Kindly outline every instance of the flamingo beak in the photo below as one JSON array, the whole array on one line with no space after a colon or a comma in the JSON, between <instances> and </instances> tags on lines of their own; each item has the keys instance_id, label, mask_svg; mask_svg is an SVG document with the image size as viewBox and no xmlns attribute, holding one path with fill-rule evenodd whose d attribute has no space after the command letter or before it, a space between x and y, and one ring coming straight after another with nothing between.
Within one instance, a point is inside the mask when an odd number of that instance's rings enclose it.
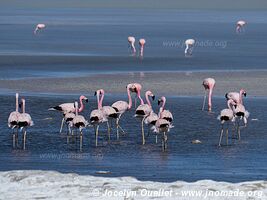
<instances>
[{"instance_id":1,"label":"flamingo beak","mask_svg":"<svg viewBox=\"0 0 267 200\"><path fill-rule=\"evenodd\" d=\"M246 98L247 95L245 91L244 95Z\"/></svg>"},{"instance_id":2,"label":"flamingo beak","mask_svg":"<svg viewBox=\"0 0 267 200\"><path fill-rule=\"evenodd\" d=\"M87 98L85 99L86 103L88 103L88 99Z\"/></svg>"},{"instance_id":3,"label":"flamingo beak","mask_svg":"<svg viewBox=\"0 0 267 200\"><path fill-rule=\"evenodd\" d=\"M153 102L155 99L155 95L153 95L152 98Z\"/></svg>"},{"instance_id":4,"label":"flamingo beak","mask_svg":"<svg viewBox=\"0 0 267 200\"><path fill-rule=\"evenodd\" d=\"M97 94L97 92L95 90L94 96L98 95Z\"/></svg>"},{"instance_id":5,"label":"flamingo beak","mask_svg":"<svg viewBox=\"0 0 267 200\"><path fill-rule=\"evenodd\" d=\"M22 108L22 103L19 103L19 108Z\"/></svg>"},{"instance_id":6,"label":"flamingo beak","mask_svg":"<svg viewBox=\"0 0 267 200\"><path fill-rule=\"evenodd\" d=\"M158 101L158 105L160 105L161 101L162 102L160 98Z\"/></svg>"}]
</instances>

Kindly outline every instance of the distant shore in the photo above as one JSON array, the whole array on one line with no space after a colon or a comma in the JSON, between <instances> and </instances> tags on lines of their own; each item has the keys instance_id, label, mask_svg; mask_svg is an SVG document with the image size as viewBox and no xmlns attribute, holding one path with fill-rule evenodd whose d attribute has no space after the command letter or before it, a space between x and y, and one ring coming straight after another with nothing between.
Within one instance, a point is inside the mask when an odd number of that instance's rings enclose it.
<instances>
[{"instance_id":1,"label":"distant shore","mask_svg":"<svg viewBox=\"0 0 267 200\"><path fill-rule=\"evenodd\" d=\"M20 92L41 93L64 94L89 94L100 88L105 89L107 94L125 94L125 88L128 83L135 82L140 82L143 86L143 91L150 90L159 95L182 96L201 96L204 94L204 90L202 86L202 80L207 77L211 77L215 78L216 82L214 93L217 96L221 96L230 91L237 91L242 88L246 90L249 96L255 96L259 97L263 96L267 96L267 71L213 71L208 71L206 72L139 72L111 74L94 74L82 77L50 78L32 78L13 80L0 80L0 90L7 90L11 92L20 91Z\"/></svg>"}]
</instances>

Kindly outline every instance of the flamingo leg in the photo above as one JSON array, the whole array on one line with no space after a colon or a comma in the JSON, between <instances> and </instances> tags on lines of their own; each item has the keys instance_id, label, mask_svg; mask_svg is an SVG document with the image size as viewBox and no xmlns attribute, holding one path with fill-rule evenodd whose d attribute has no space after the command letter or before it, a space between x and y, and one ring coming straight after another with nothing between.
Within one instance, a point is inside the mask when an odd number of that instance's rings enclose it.
<instances>
[{"instance_id":1,"label":"flamingo leg","mask_svg":"<svg viewBox=\"0 0 267 200\"><path fill-rule=\"evenodd\" d=\"M62 133L62 131L64 124L64 120L65 122L64 118L63 116L60 129L59 133Z\"/></svg>"},{"instance_id":2,"label":"flamingo leg","mask_svg":"<svg viewBox=\"0 0 267 200\"><path fill-rule=\"evenodd\" d=\"M82 151L83 138L83 134L81 130L80 132L80 151Z\"/></svg>"},{"instance_id":3,"label":"flamingo leg","mask_svg":"<svg viewBox=\"0 0 267 200\"><path fill-rule=\"evenodd\" d=\"M144 127L144 119L146 118L143 118L141 123L142 135L142 144L144 145L145 144L145 140Z\"/></svg>"},{"instance_id":4,"label":"flamingo leg","mask_svg":"<svg viewBox=\"0 0 267 200\"><path fill-rule=\"evenodd\" d=\"M95 139L95 144L97 148L98 145L98 133L99 125L96 126Z\"/></svg>"},{"instance_id":5,"label":"flamingo leg","mask_svg":"<svg viewBox=\"0 0 267 200\"><path fill-rule=\"evenodd\" d=\"M23 135L23 150L25 150L26 144L26 130L25 128Z\"/></svg>"},{"instance_id":6,"label":"flamingo leg","mask_svg":"<svg viewBox=\"0 0 267 200\"><path fill-rule=\"evenodd\" d=\"M238 140L241 140L241 134L239 120L238 122L238 129L237 127L238 135Z\"/></svg>"},{"instance_id":7,"label":"flamingo leg","mask_svg":"<svg viewBox=\"0 0 267 200\"><path fill-rule=\"evenodd\" d=\"M203 112L204 110L205 105L207 94L207 90L205 90L204 95L202 109Z\"/></svg>"},{"instance_id":8,"label":"flamingo leg","mask_svg":"<svg viewBox=\"0 0 267 200\"><path fill-rule=\"evenodd\" d=\"M163 132L162 143L162 149L164 153L167 147L167 142L166 144L167 140L167 137L166 132Z\"/></svg>"},{"instance_id":9,"label":"flamingo leg","mask_svg":"<svg viewBox=\"0 0 267 200\"><path fill-rule=\"evenodd\" d=\"M119 140L119 118L116 119L116 124L117 136L117 140Z\"/></svg>"},{"instance_id":10,"label":"flamingo leg","mask_svg":"<svg viewBox=\"0 0 267 200\"><path fill-rule=\"evenodd\" d=\"M158 135L156 134L155 141L156 145L158 142Z\"/></svg>"},{"instance_id":11,"label":"flamingo leg","mask_svg":"<svg viewBox=\"0 0 267 200\"><path fill-rule=\"evenodd\" d=\"M226 135L226 143L228 146L228 131L229 133L228 129L228 125L227 124Z\"/></svg>"},{"instance_id":12,"label":"flamingo leg","mask_svg":"<svg viewBox=\"0 0 267 200\"><path fill-rule=\"evenodd\" d=\"M111 129L110 131L110 126L109 121L107 121L108 133L108 140L110 143L110 137L111 139L110 135Z\"/></svg>"},{"instance_id":13,"label":"flamingo leg","mask_svg":"<svg viewBox=\"0 0 267 200\"><path fill-rule=\"evenodd\" d=\"M220 148L221 144L221 143L223 135L224 130L223 129L223 124L222 126L220 136L218 147L219 146Z\"/></svg>"},{"instance_id":14,"label":"flamingo leg","mask_svg":"<svg viewBox=\"0 0 267 200\"><path fill-rule=\"evenodd\" d=\"M16 138L15 131L13 128L13 148L15 148L15 142Z\"/></svg>"},{"instance_id":15,"label":"flamingo leg","mask_svg":"<svg viewBox=\"0 0 267 200\"><path fill-rule=\"evenodd\" d=\"M16 146L18 146L18 134L19 128L17 128L16 133Z\"/></svg>"}]
</instances>

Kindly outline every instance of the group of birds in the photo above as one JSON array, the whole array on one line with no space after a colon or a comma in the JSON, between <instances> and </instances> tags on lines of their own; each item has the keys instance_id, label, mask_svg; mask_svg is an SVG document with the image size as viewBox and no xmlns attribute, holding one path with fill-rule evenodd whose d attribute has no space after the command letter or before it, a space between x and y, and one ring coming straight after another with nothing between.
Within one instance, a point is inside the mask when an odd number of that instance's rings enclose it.
<instances>
[{"instance_id":1,"label":"group of birds","mask_svg":"<svg viewBox=\"0 0 267 200\"><path fill-rule=\"evenodd\" d=\"M186 57L188 57L192 56L194 46L196 42L196 40L194 39L188 39L184 41L185 47L184 53ZM131 48L132 54L134 56L135 56L137 51L136 52L135 41L135 37L131 36L128 37L129 48ZM247 23L243 20L239 20L236 24L236 33L238 34L244 31L244 28ZM142 39L139 39L139 44L140 48L139 51L139 55L142 59L143 58L144 52L144 48L146 41L144 38L140 38ZM37 24L34 30L34 34L37 34L38 32L39 31L47 27L46 26L45 24Z\"/></svg>"},{"instance_id":2,"label":"group of birds","mask_svg":"<svg viewBox=\"0 0 267 200\"><path fill-rule=\"evenodd\" d=\"M222 110L221 110L220 114L217 118L221 123L221 127L222 125L218 146L221 146L223 136L224 132L226 136L226 143L228 146L228 142L229 124L233 124L234 130L232 134L232 138L234 138L235 132L236 131L238 136L238 140L242 139L241 138L240 129L242 127L246 127L248 122L249 114L249 113L246 109L243 103L243 97L246 97L246 92L243 88L238 92L229 92L225 94L225 97L227 101L227 107L229 107ZM212 111L212 96L213 90L215 86L215 80L212 78L208 78L203 80L203 85L205 89L205 93L203 103L202 110L204 110L205 102L207 94L206 94L208 90L208 96L208 111ZM243 122L242 126L241 126L240 122Z\"/></svg>"},{"instance_id":3,"label":"group of birds","mask_svg":"<svg viewBox=\"0 0 267 200\"><path fill-rule=\"evenodd\" d=\"M144 123L149 127L148 136L151 129L157 134L162 134L162 147L164 152L167 147L167 134L173 126L172 125L173 117L171 112L165 109L166 97L161 97L158 101L158 105L160 105L159 113L157 114L153 111L150 99L154 100L155 98L154 94L150 91L146 91L145 96L145 103L141 96L141 92L142 86L138 83L131 83L126 86L128 101L118 101L114 102L111 106L103 106L105 91L102 89L97 90L95 94L97 101L97 108L91 111L88 121L83 116L78 114L78 113L83 111L84 107L84 102L89 100L84 96L80 96L80 107L78 106L78 102L72 103L65 103L49 108L49 110L55 110L59 111L63 113L63 117L61 125L60 132L62 132L62 128L65 123L68 127L68 136L69 134L73 135L74 128L80 131L80 150L82 147L82 131L88 126L93 126L95 133L95 145L97 148L98 144L99 126L103 124L107 124L107 131L108 139L110 142L111 134L111 130L112 122L115 121L116 135L118 140L121 134L125 134L125 130L121 127L120 122L121 117L125 112L130 110L133 106L132 98L131 94L134 93L136 94L135 101L135 105L138 98L140 101L140 105L136 109L134 117L135 117L141 120L141 124L142 144L145 145L145 140ZM156 143L157 141L157 135L156 137Z\"/></svg>"}]
</instances>

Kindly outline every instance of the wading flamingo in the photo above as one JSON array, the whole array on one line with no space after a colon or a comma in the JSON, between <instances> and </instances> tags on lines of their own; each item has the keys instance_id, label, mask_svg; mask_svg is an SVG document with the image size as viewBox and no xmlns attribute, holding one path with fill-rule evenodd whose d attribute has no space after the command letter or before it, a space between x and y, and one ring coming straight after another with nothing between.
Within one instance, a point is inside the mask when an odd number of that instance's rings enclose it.
<instances>
[{"instance_id":1,"label":"wading flamingo","mask_svg":"<svg viewBox=\"0 0 267 200\"><path fill-rule=\"evenodd\" d=\"M129 87L130 92L135 93L136 93L136 96L134 100L135 100L135 107L136 109L137 99L138 97L140 101L140 104L144 104L143 99L142 101L141 95L142 85L139 83L131 83L127 85L126 88Z\"/></svg>"},{"instance_id":2,"label":"wading flamingo","mask_svg":"<svg viewBox=\"0 0 267 200\"><path fill-rule=\"evenodd\" d=\"M78 103L76 100L75 105L75 115L73 119L69 124L72 130L72 136L73 134L73 129L75 128L79 129L80 135L80 151L82 150L83 136L83 131L82 133L83 129L84 129L89 125L88 121L81 115L78 114Z\"/></svg>"},{"instance_id":3,"label":"wading flamingo","mask_svg":"<svg viewBox=\"0 0 267 200\"><path fill-rule=\"evenodd\" d=\"M40 31L42 29L43 29L47 26L44 24L37 24L35 30L34 29L34 34L37 34L39 30Z\"/></svg>"},{"instance_id":4,"label":"wading flamingo","mask_svg":"<svg viewBox=\"0 0 267 200\"><path fill-rule=\"evenodd\" d=\"M136 54L135 41L135 37L131 36L128 37L128 42L130 46L132 53L132 55L135 55Z\"/></svg>"},{"instance_id":5,"label":"wading flamingo","mask_svg":"<svg viewBox=\"0 0 267 200\"><path fill-rule=\"evenodd\" d=\"M135 117L137 118L141 118L141 125L142 141L143 146L145 143L144 126L144 121L146 117L150 115L150 114L153 110L152 111L152 106L150 102L149 97L151 97L153 101L155 99L155 95L150 91L147 91L145 94L147 104L142 104L138 106L135 112Z\"/></svg>"},{"instance_id":6,"label":"wading flamingo","mask_svg":"<svg viewBox=\"0 0 267 200\"><path fill-rule=\"evenodd\" d=\"M162 140L162 150L165 151L167 147L167 132L169 132L172 127L173 129L173 127L170 121L173 121L173 118L171 112L167 110L164 110L165 102L166 104L166 99L165 97L161 97L158 101L158 104L161 105L158 115L159 119L156 121L155 125L151 128L156 134L163 133ZM157 135L156 137L156 144L157 142Z\"/></svg>"},{"instance_id":7,"label":"wading flamingo","mask_svg":"<svg viewBox=\"0 0 267 200\"><path fill-rule=\"evenodd\" d=\"M212 108L212 96L213 90L215 86L215 79L211 78L208 78L204 79L202 84L205 89L204 100L203 99L202 111L204 110L207 93L207 90L209 90L208 99L208 111L211 112Z\"/></svg>"},{"instance_id":8,"label":"wading flamingo","mask_svg":"<svg viewBox=\"0 0 267 200\"><path fill-rule=\"evenodd\" d=\"M92 111L91 110L90 119L90 125L91 123L94 127L95 131L95 145L97 148L98 144L98 138L99 126L101 123L108 122L108 120L105 115L102 109L102 106L100 104L100 91L98 90L96 94L97 100L97 102L98 108Z\"/></svg>"},{"instance_id":9,"label":"wading flamingo","mask_svg":"<svg viewBox=\"0 0 267 200\"><path fill-rule=\"evenodd\" d=\"M185 56L191 56L193 51L194 43L195 45L195 40L193 39L187 39L185 42L186 47L184 52L185 54Z\"/></svg>"},{"instance_id":10,"label":"wading flamingo","mask_svg":"<svg viewBox=\"0 0 267 200\"><path fill-rule=\"evenodd\" d=\"M139 40L140 52L140 57L143 57L144 53L144 46L146 42L146 40L142 38L142 39Z\"/></svg>"},{"instance_id":11,"label":"wading flamingo","mask_svg":"<svg viewBox=\"0 0 267 200\"><path fill-rule=\"evenodd\" d=\"M21 100L22 109L22 113L19 115L18 122L18 126L23 133L23 148L25 151L26 138L27 128L34 125L34 124L31 117L28 113L25 112L25 100L23 97Z\"/></svg>"},{"instance_id":12,"label":"wading flamingo","mask_svg":"<svg viewBox=\"0 0 267 200\"><path fill-rule=\"evenodd\" d=\"M103 89L102 89L95 91L95 95L99 94L101 97L99 105L100 107L97 109L101 109L103 111L104 117L108 119L107 123L108 131L108 138L110 142L110 134L111 130L110 125L111 127L111 121L112 119L116 119L118 118L118 114L115 109L111 106L102 106L103 101L105 92Z\"/></svg>"},{"instance_id":13,"label":"wading flamingo","mask_svg":"<svg viewBox=\"0 0 267 200\"><path fill-rule=\"evenodd\" d=\"M128 102L124 101L118 101L112 104L112 106L116 111L118 114L118 118L116 120L117 138L118 140L119 138L119 129L123 132L121 133L125 133L124 131L119 124L120 119L122 115L122 114L131 109L132 105L131 91L133 91L137 93L138 94L140 94L140 88L132 87L135 85L131 84L128 84L126 87L128 98ZM141 97L140 95L141 105L143 101L142 102ZM132 89L134 88L134 90Z\"/></svg>"},{"instance_id":14,"label":"wading flamingo","mask_svg":"<svg viewBox=\"0 0 267 200\"><path fill-rule=\"evenodd\" d=\"M241 89L239 93L237 92L230 92L225 94L225 96L227 100L231 99L235 101L236 103L240 103L243 104L243 97L242 99L243 95L245 98L246 96L247 95L245 90L243 89Z\"/></svg>"},{"instance_id":15,"label":"wading flamingo","mask_svg":"<svg viewBox=\"0 0 267 200\"><path fill-rule=\"evenodd\" d=\"M246 21L242 20L239 20L236 24L236 33L242 33L240 32L244 31L244 26L247 24Z\"/></svg>"},{"instance_id":16,"label":"wading flamingo","mask_svg":"<svg viewBox=\"0 0 267 200\"><path fill-rule=\"evenodd\" d=\"M226 132L226 143L228 146L228 136L229 122L234 122L235 120L233 109L233 106L237 104L231 99L230 98L227 102L228 108L226 109L221 110L220 114L217 118L221 123L221 131L220 135L219 142L218 146L221 146L222 137L223 137L225 123L227 123Z\"/></svg>"},{"instance_id":17,"label":"wading flamingo","mask_svg":"<svg viewBox=\"0 0 267 200\"><path fill-rule=\"evenodd\" d=\"M8 119L8 127L12 129L13 131L13 147L15 147L15 141L17 137L18 131L18 121L20 113L18 112L19 102L19 95L17 92L15 96L16 97L15 106L16 104L15 109L15 111L11 112ZM15 134L15 130L16 128L16 132Z\"/></svg>"},{"instance_id":18,"label":"wading flamingo","mask_svg":"<svg viewBox=\"0 0 267 200\"><path fill-rule=\"evenodd\" d=\"M60 105L49 108L48 110L55 110L59 111L63 113L63 116L61 124L60 131L58 132L62 133L63 126L65 121L65 117L64 119L65 114L70 113L75 113L75 108L74 103L62 103L64 104L60 104ZM83 95L81 95L79 99L80 103L80 109L79 107L78 112L82 112L83 111L85 107L83 101L89 102L88 101L87 97L86 97Z\"/></svg>"}]
</instances>

